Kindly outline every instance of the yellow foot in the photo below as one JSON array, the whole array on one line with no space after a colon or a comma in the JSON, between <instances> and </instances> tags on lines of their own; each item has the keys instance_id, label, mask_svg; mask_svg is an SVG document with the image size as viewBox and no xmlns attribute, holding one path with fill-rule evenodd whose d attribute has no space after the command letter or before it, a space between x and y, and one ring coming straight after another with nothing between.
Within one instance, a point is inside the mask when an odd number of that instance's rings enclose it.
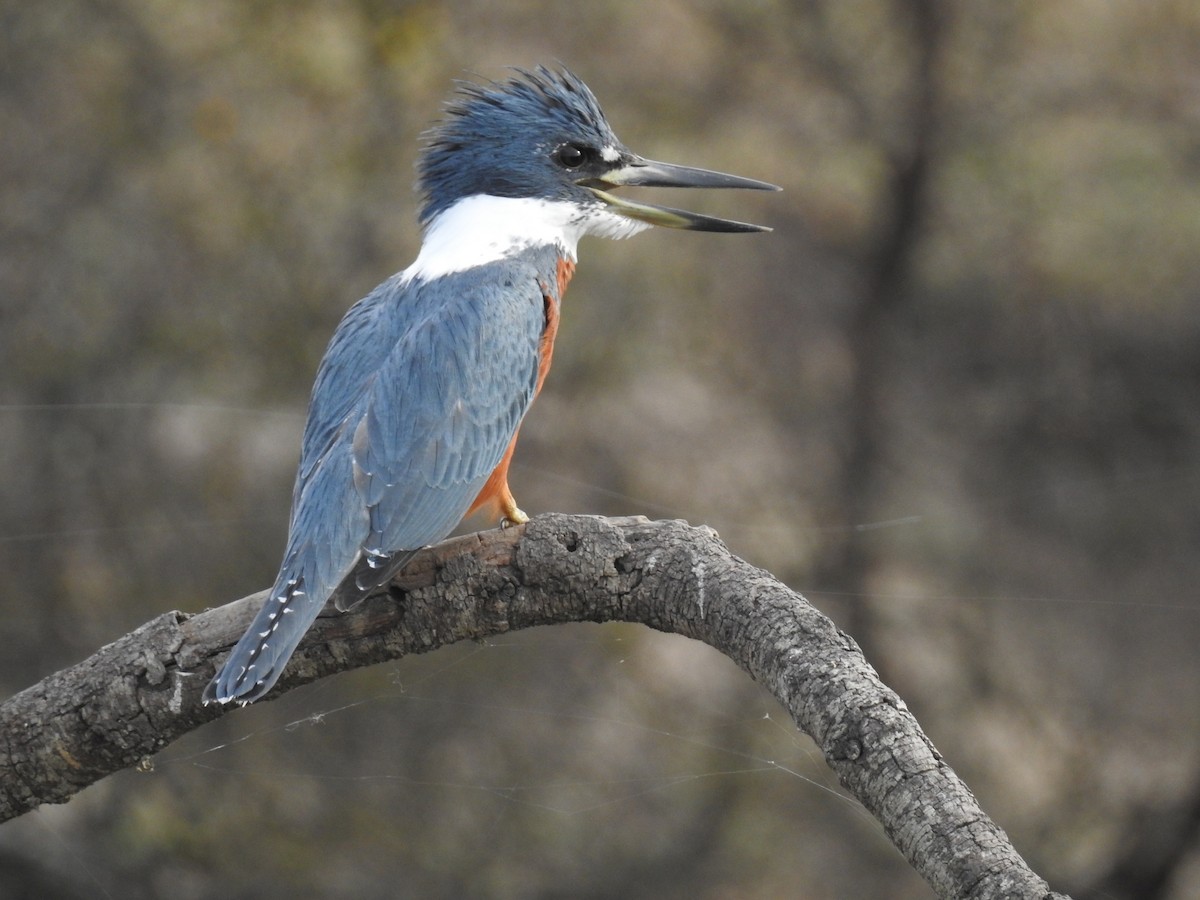
<instances>
[{"instance_id":1,"label":"yellow foot","mask_svg":"<svg viewBox=\"0 0 1200 900\"><path fill-rule=\"evenodd\" d=\"M529 516L512 502L504 510L504 514L500 522L501 529L517 525L526 524L529 520Z\"/></svg>"}]
</instances>

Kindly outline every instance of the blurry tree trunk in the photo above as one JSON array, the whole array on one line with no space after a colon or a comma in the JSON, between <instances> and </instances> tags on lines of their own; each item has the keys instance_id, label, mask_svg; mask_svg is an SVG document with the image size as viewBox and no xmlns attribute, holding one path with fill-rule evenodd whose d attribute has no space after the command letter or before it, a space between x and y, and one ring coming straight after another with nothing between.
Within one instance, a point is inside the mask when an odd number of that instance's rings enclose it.
<instances>
[{"instance_id":1,"label":"blurry tree trunk","mask_svg":"<svg viewBox=\"0 0 1200 900\"><path fill-rule=\"evenodd\" d=\"M1099 897L1134 897L1140 900L1158 900L1176 895L1173 886L1174 879L1188 865L1200 836L1200 784L1195 784L1187 794L1172 803L1149 805L1133 810L1126 831L1129 837L1112 857L1108 871L1099 875L1089 887L1088 894Z\"/></svg>"},{"instance_id":2,"label":"blurry tree trunk","mask_svg":"<svg viewBox=\"0 0 1200 900\"><path fill-rule=\"evenodd\" d=\"M889 441L883 392L894 373L886 330L907 296L912 264L925 221L938 107L937 61L945 27L943 5L937 0L903 0L897 4L897 22L907 30L912 57L911 71L897 75L908 83L909 106L904 117L901 144L885 151L889 169L879 192L881 216L876 237L861 262L862 290L846 327L846 339L852 362L847 407L846 436L839 487L834 501L851 527L822 550L820 564L813 576L814 584L856 597L847 625L878 665L873 616L867 601L873 556L860 528L879 516L880 464ZM863 123L871 132L885 132L883 122ZM855 104L861 115L869 115L866 100ZM853 91L852 85L843 85L843 90Z\"/></svg>"},{"instance_id":3,"label":"blurry tree trunk","mask_svg":"<svg viewBox=\"0 0 1200 900\"><path fill-rule=\"evenodd\" d=\"M320 618L295 655L273 696L333 673L451 644L536 625L581 621L628 621L702 640L728 656L770 691L816 742L843 785L878 818L894 843L940 898L1053 897L940 756L899 697L882 684L853 641L801 597L766 573L731 555L712 531L674 522L546 515L520 528L476 534L444 543L418 556L385 592L369 598L346 614ZM132 766L152 768L152 755L178 737L231 710L201 705L201 691L228 649L248 624L263 596L259 594L197 615L165 613L75 666L49 677L0 706L0 821L47 803L60 802L109 773Z\"/></svg>"}]
</instances>

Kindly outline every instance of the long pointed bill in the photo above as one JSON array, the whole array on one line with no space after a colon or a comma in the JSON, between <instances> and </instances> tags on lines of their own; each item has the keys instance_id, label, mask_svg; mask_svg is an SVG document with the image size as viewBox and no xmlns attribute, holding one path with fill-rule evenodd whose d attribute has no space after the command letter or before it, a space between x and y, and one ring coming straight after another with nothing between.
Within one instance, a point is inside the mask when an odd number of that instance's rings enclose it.
<instances>
[{"instance_id":1,"label":"long pointed bill","mask_svg":"<svg viewBox=\"0 0 1200 900\"><path fill-rule=\"evenodd\" d=\"M660 226L701 231L735 233L771 231L769 227L718 218L672 208L632 202L616 196L598 187L597 182L616 187L623 186L741 189L779 191L779 187L765 182L708 170L637 159L627 165L609 172L587 186L598 198L611 207L612 211L629 218Z\"/></svg>"}]
</instances>

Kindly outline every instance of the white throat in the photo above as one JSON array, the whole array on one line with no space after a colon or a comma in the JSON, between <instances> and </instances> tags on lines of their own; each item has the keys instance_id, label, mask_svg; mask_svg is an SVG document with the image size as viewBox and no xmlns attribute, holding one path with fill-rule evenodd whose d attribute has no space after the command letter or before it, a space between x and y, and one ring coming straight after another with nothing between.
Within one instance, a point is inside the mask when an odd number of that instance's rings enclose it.
<instances>
[{"instance_id":1,"label":"white throat","mask_svg":"<svg viewBox=\"0 0 1200 900\"><path fill-rule=\"evenodd\" d=\"M554 245L565 258L576 260L578 240L587 233L613 238L624 238L645 229L648 225L616 214L601 205L594 210L585 210L572 203L528 198L508 198L482 194L461 199L434 217L428 226L417 259L401 274L404 282L418 279L429 280L496 261L531 247Z\"/></svg>"}]
</instances>

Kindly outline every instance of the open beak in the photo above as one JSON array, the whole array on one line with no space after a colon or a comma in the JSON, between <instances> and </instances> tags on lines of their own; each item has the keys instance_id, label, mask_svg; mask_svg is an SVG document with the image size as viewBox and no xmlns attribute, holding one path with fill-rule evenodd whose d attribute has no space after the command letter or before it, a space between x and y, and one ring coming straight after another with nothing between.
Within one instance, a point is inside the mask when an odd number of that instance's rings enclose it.
<instances>
[{"instance_id":1,"label":"open beak","mask_svg":"<svg viewBox=\"0 0 1200 900\"><path fill-rule=\"evenodd\" d=\"M654 225L700 231L734 233L771 231L769 227L718 218L672 208L632 202L619 197L603 189L600 185L616 187L631 186L697 188L730 188L778 191L778 186L756 180L713 171L634 158L630 163L584 183L599 199L610 206L615 213Z\"/></svg>"}]
</instances>

